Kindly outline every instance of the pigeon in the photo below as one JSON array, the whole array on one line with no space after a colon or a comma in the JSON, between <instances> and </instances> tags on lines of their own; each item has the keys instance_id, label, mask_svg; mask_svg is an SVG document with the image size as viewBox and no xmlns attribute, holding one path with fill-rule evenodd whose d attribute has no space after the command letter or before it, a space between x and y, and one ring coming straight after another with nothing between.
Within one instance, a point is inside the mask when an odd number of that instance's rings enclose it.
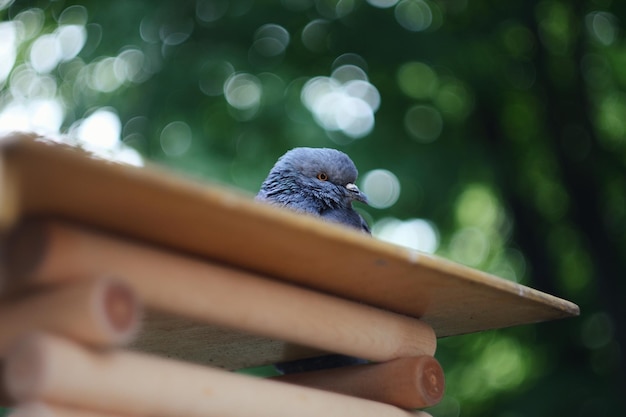
<instances>
[{"instance_id":1,"label":"pigeon","mask_svg":"<svg viewBox=\"0 0 626 417\"><path fill-rule=\"evenodd\" d=\"M298 212L317 216L327 221L352 227L369 234L370 230L365 220L352 206L353 201L357 201L367 204L367 198L355 184L358 174L357 168L351 159L344 153L335 149L299 147L286 152L276 163L263 183L255 199L275 205L288 208Z\"/></svg>"},{"instance_id":2,"label":"pigeon","mask_svg":"<svg viewBox=\"0 0 626 417\"><path fill-rule=\"evenodd\" d=\"M357 168L351 159L344 153L335 149L299 147L291 150L280 157L262 184L256 199L273 205L287 208L297 212L317 216L326 221L345 225L370 234L370 230L365 220L351 205L355 200L367 204L367 198L355 184L358 174ZM284 374L310 371L363 364L368 361L344 355L335 354L320 357L303 359L275 364L275 369Z\"/></svg>"}]
</instances>

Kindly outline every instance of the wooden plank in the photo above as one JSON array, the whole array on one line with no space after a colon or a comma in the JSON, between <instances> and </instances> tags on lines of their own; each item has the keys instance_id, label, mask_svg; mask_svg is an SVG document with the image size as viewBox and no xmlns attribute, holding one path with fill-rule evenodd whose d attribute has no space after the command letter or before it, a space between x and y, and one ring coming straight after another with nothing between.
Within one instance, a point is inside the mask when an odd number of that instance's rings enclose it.
<instances>
[{"instance_id":1,"label":"wooden plank","mask_svg":"<svg viewBox=\"0 0 626 417\"><path fill-rule=\"evenodd\" d=\"M250 195L180 177L157 167L136 168L93 158L76 149L17 135L2 141L2 154L16 180L16 209L20 216L55 215L247 269L283 280L422 319L431 325L440 337L574 316L580 312L575 304L509 281L436 257L383 242L343 227L255 202Z\"/></svg>"}]
</instances>

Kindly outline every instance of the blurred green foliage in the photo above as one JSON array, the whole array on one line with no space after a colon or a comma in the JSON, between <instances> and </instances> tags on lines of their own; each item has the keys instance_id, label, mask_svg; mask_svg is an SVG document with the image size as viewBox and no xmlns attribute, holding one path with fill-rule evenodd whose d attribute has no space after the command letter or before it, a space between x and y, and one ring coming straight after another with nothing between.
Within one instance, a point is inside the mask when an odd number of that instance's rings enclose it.
<instances>
[{"instance_id":1,"label":"blurred green foliage","mask_svg":"<svg viewBox=\"0 0 626 417\"><path fill-rule=\"evenodd\" d=\"M581 318L443 339L436 354L446 371L448 388L444 401L430 411L437 417L476 416L615 416L624 414L625 371L626 221L626 42L620 16L626 16L626 4L605 0L574 1L358 0L291 0L69 1L53 1L0 1L3 37L0 64L0 127L57 129L82 142L81 130L92 115L105 111L115 140L108 151L136 150L145 158L204 180L225 183L254 194L277 157L294 146L334 146L350 154L362 173L390 172L375 178L390 179L398 193L376 207L360 208L379 236L433 250L439 255L571 300L582 306ZM430 245L420 246L428 234Z\"/></svg>"}]
</instances>

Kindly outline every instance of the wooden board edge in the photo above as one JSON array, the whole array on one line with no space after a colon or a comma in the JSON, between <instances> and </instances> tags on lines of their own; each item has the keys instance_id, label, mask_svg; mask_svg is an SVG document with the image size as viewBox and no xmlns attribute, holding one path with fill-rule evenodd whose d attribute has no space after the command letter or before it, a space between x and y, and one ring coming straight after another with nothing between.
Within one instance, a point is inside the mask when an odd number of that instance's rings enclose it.
<instances>
[{"instance_id":1,"label":"wooden board edge","mask_svg":"<svg viewBox=\"0 0 626 417\"><path fill-rule=\"evenodd\" d=\"M555 310L563 314L562 318L580 316L580 309L578 305L572 302L519 283L501 278L490 273L466 266L435 255L421 253L410 255L409 261L412 261L415 257L416 261L430 268L465 281L469 280L477 284L484 284L487 279L490 287L517 297L532 301L546 307L551 307Z\"/></svg>"}]
</instances>

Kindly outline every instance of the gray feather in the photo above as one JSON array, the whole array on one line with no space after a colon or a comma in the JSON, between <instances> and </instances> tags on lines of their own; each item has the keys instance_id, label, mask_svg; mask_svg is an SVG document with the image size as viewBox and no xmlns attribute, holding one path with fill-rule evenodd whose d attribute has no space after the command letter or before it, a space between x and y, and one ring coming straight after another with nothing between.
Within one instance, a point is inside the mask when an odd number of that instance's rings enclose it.
<instances>
[{"instance_id":1,"label":"gray feather","mask_svg":"<svg viewBox=\"0 0 626 417\"><path fill-rule=\"evenodd\" d=\"M358 175L356 167L350 158L344 153L334 149L326 148L302 148L292 149L279 158L263 183L257 196L257 200L284 207L300 212L319 216L325 220L350 226L369 233L370 231L365 221L352 207L352 201L368 202L365 195L361 193L354 184Z\"/></svg>"}]
</instances>

